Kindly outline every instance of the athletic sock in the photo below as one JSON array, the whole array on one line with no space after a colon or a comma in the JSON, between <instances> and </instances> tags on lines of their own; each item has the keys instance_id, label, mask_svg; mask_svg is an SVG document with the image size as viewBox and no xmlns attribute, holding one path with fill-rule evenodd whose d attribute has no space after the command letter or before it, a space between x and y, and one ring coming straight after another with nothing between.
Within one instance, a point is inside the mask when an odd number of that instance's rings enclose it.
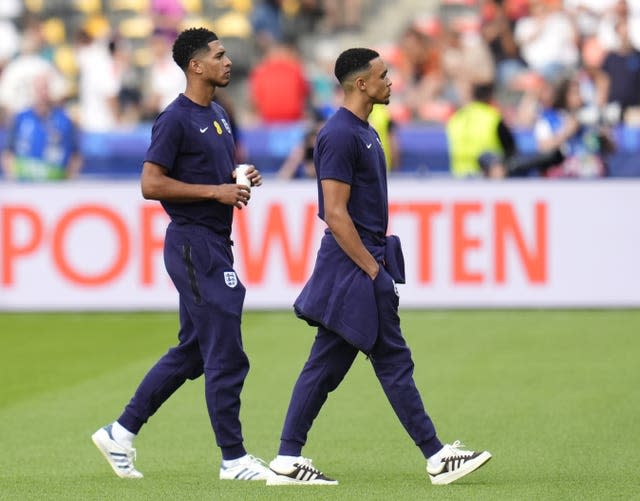
<instances>
[{"instance_id":1,"label":"athletic sock","mask_svg":"<svg viewBox=\"0 0 640 501\"><path fill-rule=\"evenodd\" d=\"M111 430L113 438L117 443L128 448L132 448L134 439L136 435L125 428L116 420L112 425L112 429Z\"/></svg>"},{"instance_id":2,"label":"athletic sock","mask_svg":"<svg viewBox=\"0 0 640 501\"><path fill-rule=\"evenodd\" d=\"M284 468L288 468L292 467L294 463L300 459L300 456L281 455L277 455L274 462L277 467Z\"/></svg>"},{"instance_id":3,"label":"athletic sock","mask_svg":"<svg viewBox=\"0 0 640 501\"><path fill-rule=\"evenodd\" d=\"M444 446L436 453L428 458L428 464L431 468L436 469L441 465L441 461L444 450Z\"/></svg>"},{"instance_id":4,"label":"athletic sock","mask_svg":"<svg viewBox=\"0 0 640 501\"><path fill-rule=\"evenodd\" d=\"M222 466L225 468L229 468L234 467L240 463L243 459L247 457L247 454L244 455L238 458L229 460L222 460Z\"/></svg>"}]
</instances>

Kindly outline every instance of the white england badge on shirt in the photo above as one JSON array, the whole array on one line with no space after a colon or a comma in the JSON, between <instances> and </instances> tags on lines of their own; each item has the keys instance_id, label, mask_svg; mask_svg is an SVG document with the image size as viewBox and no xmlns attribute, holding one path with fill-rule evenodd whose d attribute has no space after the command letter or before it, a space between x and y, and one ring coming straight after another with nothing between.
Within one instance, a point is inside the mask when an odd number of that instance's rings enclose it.
<instances>
[{"instance_id":1,"label":"white england badge on shirt","mask_svg":"<svg viewBox=\"0 0 640 501\"><path fill-rule=\"evenodd\" d=\"M235 272L233 271L225 271L224 273L224 277L225 283L228 287L233 288L237 286L238 282L238 280Z\"/></svg>"}]
</instances>

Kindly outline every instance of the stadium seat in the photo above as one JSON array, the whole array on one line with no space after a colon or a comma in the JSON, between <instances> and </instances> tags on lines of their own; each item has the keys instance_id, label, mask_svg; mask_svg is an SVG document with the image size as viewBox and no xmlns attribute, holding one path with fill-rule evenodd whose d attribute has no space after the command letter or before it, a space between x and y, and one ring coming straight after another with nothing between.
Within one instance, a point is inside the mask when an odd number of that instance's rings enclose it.
<instances>
[{"instance_id":1,"label":"stadium seat","mask_svg":"<svg viewBox=\"0 0 640 501\"><path fill-rule=\"evenodd\" d=\"M214 0L212 3L214 9L218 10L230 10L242 13L247 13L251 11L253 6L252 0ZM287 0L283 1L287 4Z\"/></svg>"},{"instance_id":2,"label":"stadium seat","mask_svg":"<svg viewBox=\"0 0 640 501\"><path fill-rule=\"evenodd\" d=\"M74 0L73 4L75 9L85 15L91 15L100 14L102 11L102 4L101 0Z\"/></svg>"},{"instance_id":3,"label":"stadium seat","mask_svg":"<svg viewBox=\"0 0 640 501\"><path fill-rule=\"evenodd\" d=\"M133 50L133 63L136 67L141 68L147 68L151 64L153 56L148 46L141 46L143 47L138 47Z\"/></svg>"},{"instance_id":4,"label":"stadium seat","mask_svg":"<svg viewBox=\"0 0 640 501\"><path fill-rule=\"evenodd\" d=\"M66 29L64 21L62 19L54 17L55 18L50 18L43 21L41 27L43 36L45 40L49 45L56 46L66 41Z\"/></svg>"},{"instance_id":5,"label":"stadium seat","mask_svg":"<svg viewBox=\"0 0 640 501\"><path fill-rule=\"evenodd\" d=\"M232 11L229 11L213 21L214 32L223 39L232 37L239 38L247 38L251 36L252 30L251 24L246 16L240 13Z\"/></svg>"},{"instance_id":6,"label":"stadium seat","mask_svg":"<svg viewBox=\"0 0 640 501\"><path fill-rule=\"evenodd\" d=\"M24 5L29 12L36 13L36 14L42 12L44 4L44 0L24 0Z\"/></svg>"},{"instance_id":7,"label":"stadium seat","mask_svg":"<svg viewBox=\"0 0 640 501\"><path fill-rule=\"evenodd\" d=\"M203 15L189 15L182 20L179 25L179 31L194 27L202 27L213 30L213 22L211 18Z\"/></svg>"},{"instance_id":8,"label":"stadium seat","mask_svg":"<svg viewBox=\"0 0 640 501\"><path fill-rule=\"evenodd\" d=\"M68 78L76 77L78 70L76 57L74 49L69 44L64 44L57 47L56 48L53 54L53 61L56 66L63 75Z\"/></svg>"},{"instance_id":9,"label":"stadium seat","mask_svg":"<svg viewBox=\"0 0 640 501\"><path fill-rule=\"evenodd\" d=\"M190 14L201 14L203 9L202 0L182 0L182 4L186 12Z\"/></svg>"},{"instance_id":10,"label":"stadium seat","mask_svg":"<svg viewBox=\"0 0 640 501\"><path fill-rule=\"evenodd\" d=\"M113 12L118 11L129 11L136 12L141 14L149 11L150 4L150 0L109 0L109 10Z\"/></svg>"},{"instance_id":11,"label":"stadium seat","mask_svg":"<svg viewBox=\"0 0 640 501\"><path fill-rule=\"evenodd\" d=\"M127 17L121 20L118 26L118 31L120 35L126 38L137 39L141 39L149 37L153 31L153 22L151 18L145 15L138 15L140 16Z\"/></svg>"}]
</instances>

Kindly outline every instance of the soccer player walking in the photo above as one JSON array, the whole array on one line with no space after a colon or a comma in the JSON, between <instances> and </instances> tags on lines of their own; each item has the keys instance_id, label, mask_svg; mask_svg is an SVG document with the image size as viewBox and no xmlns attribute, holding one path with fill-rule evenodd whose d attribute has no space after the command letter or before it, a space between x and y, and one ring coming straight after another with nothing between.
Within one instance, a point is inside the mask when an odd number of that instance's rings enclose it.
<instances>
[{"instance_id":1,"label":"soccer player walking","mask_svg":"<svg viewBox=\"0 0 640 501\"><path fill-rule=\"evenodd\" d=\"M141 176L142 195L147 199L159 200L171 220L166 232L164 254L166 269L179 293L180 340L148 371L119 419L92 434L92 439L118 476L124 478L141 478L142 474L134 466L135 451L132 441L150 417L187 380L205 376L205 397L212 427L222 454L222 462L219 473L220 479L263 480L272 474L262 461L248 454L244 448L239 417L241 390L249 368L241 337L241 316L246 290L234 272L230 238L234 206L241 210L250 200L251 188L234 182L235 149L229 118L223 108L212 102L217 87L226 87L230 81L232 64L222 43L214 33L204 28L192 28L182 32L173 44L173 59L187 76L186 89L156 119ZM258 186L263 182L259 171L252 165L246 173L251 185Z\"/></svg>"},{"instance_id":2,"label":"soccer player walking","mask_svg":"<svg viewBox=\"0 0 640 501\"><path fill-rule=\"evenodd\" d=\"M269 464L276 475L267 479L267 485L305 484L334 485L338 482L326 476L301 454L313 422L328 396L345 377L359 350L367 355L390 403L403 426L426 458L428 476L433 484L448 484L477 469L491 458L491 453L462 450L459 442L442 445L413 380L413 363L410 351L401 332L398 313L399 301L395 282L404 283L404 266L399 240L396 236L386 236L388 220L387 180L384 152L378 136L367 120L374 104L389 104L391 83L386 66L377 52L364 48L352 48L341 53L335 64L335 75L344 91L343 105L326 123L317 137L314 159L317 173L319 217L327 223L312 275L294 304L296 314L318 330L308 359L294 387L284 424L278 456Z\"/></svg>"}]
</instances>

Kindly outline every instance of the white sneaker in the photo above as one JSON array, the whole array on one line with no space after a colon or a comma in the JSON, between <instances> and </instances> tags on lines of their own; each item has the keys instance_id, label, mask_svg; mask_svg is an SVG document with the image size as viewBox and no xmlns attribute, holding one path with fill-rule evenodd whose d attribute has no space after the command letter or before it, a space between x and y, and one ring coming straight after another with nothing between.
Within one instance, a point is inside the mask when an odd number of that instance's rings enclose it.
<instances>
[{"instance_id":1,"label":"white sneaker","mask_svg":"<svg viewBox=\"0 0 640 501\"><path fill-rule=\"evenodd\" d=\"M277 485L338 485L338 481L332 479L327 477L319 470L313 466L312 460L301 456L290 465L283 465L275 459L269 465L274 475L267 479L266 485L270 486Z\"/></svg>"},{"instance_id":2,"label":"white sneaker","mask_svg":"<svg viewBox=\"0 0 640 501\"><path fill-rule=\"evenodd\" d=\"M491 454L487 451L478 452L459 449L464 446L458 440L453 443L445 445L441 462L438 468L433 468L427 464L427 473L433 485L446 485L474 471L479 468L491 459Z\"/></svg>"},{"instance_id":3,"label":"white sneaker","mask_svg":"<svg viewBox=\"0 0 640 501\"><path fill-rule=\"evenodd\" d=\"M274 475L263 460L248 454L247 455L239 459L237 464L227 467L221 465L219 475L220 480L267 480L269 477Z\"/></svg>"},{"instance_id":4,"label":"white sneaker","mask_svg":"<svg viewBox=\"0 0 640 501\"><path fill-rule=\"evenodd\" d=\"M143 474L135 469L133 462L136 457L136 449L125 447L117 443L113 438L111 431L112 425L108 425L95 432L91 437L93 442L103 455L118 477L135 479L139 478L143 478Z\"/></svg>"}]
</instances>

